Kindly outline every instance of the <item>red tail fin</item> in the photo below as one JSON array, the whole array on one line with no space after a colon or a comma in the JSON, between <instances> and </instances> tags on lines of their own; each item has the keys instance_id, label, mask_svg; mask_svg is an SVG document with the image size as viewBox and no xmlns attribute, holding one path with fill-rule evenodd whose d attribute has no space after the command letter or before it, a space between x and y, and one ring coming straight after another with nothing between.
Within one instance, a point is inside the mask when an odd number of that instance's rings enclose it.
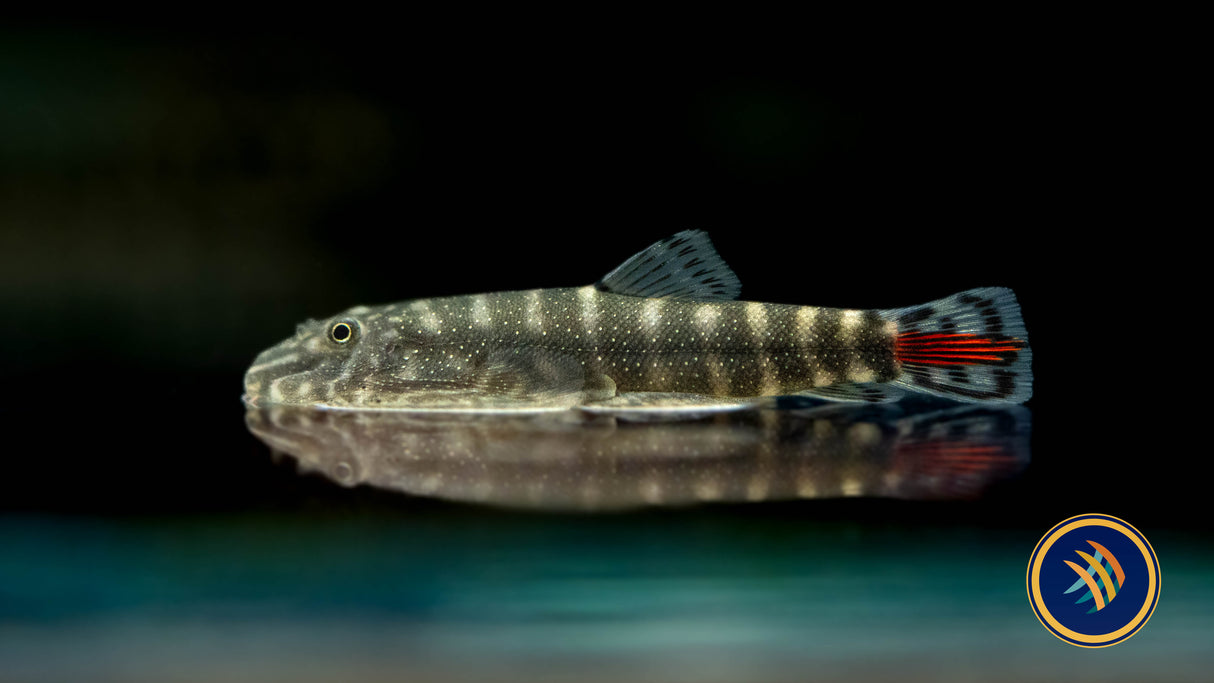
<instances>
[{"instance_id":1,"label":"red tail fin","mask_svg":"<svg viewBox=\"0 0 1214 683\"><path fill-rule=\"evenodd\" d=\"M964 401L1018 403L1028 400L1032 392L1031 351L1017 301L1012 291L1004 288L984 288L971 290L923 305L881 312L883 316L896 323L899 331L895 337L894 352L901 370L897 383L912 389Z\"/></svg>"},{"instance_id":2,"label":"red tail fin","mask_svg":"<svg viewBox=\"0 0 1214 683\"><path fill-rule=\"evenodd\" d=\"M1027 346L1026 341L1010 338L1001 339L970 334L934 332L908 332L897 335L895 342L895 356L900 363L927 365L1005 365L1015 361L1019 351Z\"/></svg>"}]
</instances>

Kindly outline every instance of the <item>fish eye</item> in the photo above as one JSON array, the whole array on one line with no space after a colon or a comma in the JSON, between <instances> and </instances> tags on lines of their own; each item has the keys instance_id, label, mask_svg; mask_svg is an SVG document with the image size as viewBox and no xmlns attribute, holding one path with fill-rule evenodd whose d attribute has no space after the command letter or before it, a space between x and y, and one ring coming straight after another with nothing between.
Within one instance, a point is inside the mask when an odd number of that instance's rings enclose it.
<instances>
[{"instance_id":1,"label":"fish eye","mask_svg":"<svg viewBox=\"0 0 1214 683\"><path fill-rule=\"evenodd\" d=\"M338 321L331 326L329 332L329 336L332 341L339 344L344 344L349 342L355 337L355 324L351 321Z\"/></svg>"}]
</instances>

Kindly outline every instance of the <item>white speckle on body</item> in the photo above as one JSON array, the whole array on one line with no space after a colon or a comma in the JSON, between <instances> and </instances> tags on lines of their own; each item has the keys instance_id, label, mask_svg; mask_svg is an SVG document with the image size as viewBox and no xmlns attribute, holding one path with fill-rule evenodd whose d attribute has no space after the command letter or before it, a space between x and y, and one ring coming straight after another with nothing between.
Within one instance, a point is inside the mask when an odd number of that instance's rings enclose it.
<instances>
[{"instance_id":1,"label":"white speckle on body","mask_svg":"<svg viewBox=\"0 0 1214 683\"><path fill-rule=\"evenodd\" d=\"M748 302L746 305L746 316L756 342L760 342L767 336L768 320L766 306L758 302Z\"/></svg>"},{"instance_id":2,"label":"white speckle on body","mask_svg":"<svg viewBox=\"0 0 1214 683\"><path fill-rule=\"evenodd\" d=\"M654 298L655 299L646 299L643 307L642 320L646 329L652 331L657 329L662 320L663 300Z\"/></svg>"},{"instance_id":3,"label":"white speckle on body","mask_svg":"<svg viewBox=\"0 0 1214 683\"><path fill-rule=\"evenodd\" d=\"M858 310L847 310L842 312L840 323L841 330L840 335L842 340L848 341L853 339L862 322L863 312Z\"/></svg>"},{"instance_id":4,"label":"white speckle on body","mask_svg":"<svg viewBox=\"0 0 1214 683\"><path fill-rule=\"evenodd\" d=\"M849 367L848 375L851 381L856 382L872 382L876 377L875 372L861 361L857 359Z\"/></svg>"},{"instance_id":5,"label":"white speckle on body","mask_svg":"<svg viewBox=\"0 0 1214 683\"><path fill-rule=\"evenodd\" d=\"M592 342L598 332L599 322L598 292L594 286L587 286L578 289L578 299L580 303L580 312L587 341Z\"/></svg>"},{"instance_id":6,"label":"white speckle on body","mask_svg":"<svg viewBox=\"0 0 1214 683\"><path fill-rule=\"evenodd\" d=\"M817 316L817 309L813 307L801 307L797 309L796 317L800 333L808 337Z\"/></svg>"},{"instance_id":7,"label":"white speckle on body","mask_svg":"<svg viewBox=\"0 0 1214 683\"><path fill-rule=\"evenodd\" d=\"M715 332L716 323L719 316L719 311L714 305L705 303L699 305L694 313L694 318L697 329L700 331L702 336L706 337Z\"/></svg>"},{"instance_id":8,"label":"white speckle on body","mask_svg":"<svg viewBox=\"0 0 1214 683\"><path fill-rule=\"evenodd\" d=\"M543 331L546 320L543 314L542 305L542 299L540 290L529 290L525 296L525 309L526 323L531 330L536 331Z\"/></svg>"},{"instance_id":9,"label":"white speckle on body","mask_svg":"<svg viewBox=\"0 0 1214 683\"><path fill-rule=\"evenodd\" d=\"M476 295L472 299L471 311L473 322L478 328L487 329L492 325L492 316L489 309L487 297L483 295Z\"/></svg>"},{"instance_id":10,"label":"white speckle on body","mask_svg":"<svg viewBox=\"0 0 1214 683\"><path fill-rule=\"evenodd\" d=\"M441 333L441 321L430 305L429 300L419 300L414 302L410 305L410 309L417 317L418 322L421 324L424 330L434 333Z\"/></svg>"}]
</instances>

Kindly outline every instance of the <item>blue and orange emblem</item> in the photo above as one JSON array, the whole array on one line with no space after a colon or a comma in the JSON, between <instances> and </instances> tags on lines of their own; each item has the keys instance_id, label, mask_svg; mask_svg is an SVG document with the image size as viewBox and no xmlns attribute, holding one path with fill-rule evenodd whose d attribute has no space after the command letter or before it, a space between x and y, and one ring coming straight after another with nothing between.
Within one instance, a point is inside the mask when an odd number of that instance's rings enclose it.
<instances>
[{"instance_id":1,"label":"blue and orange emblem","mask_svg":"<svg viewBox=\"0 0 1214 683\"><path fill-rule=\"evenodd\" d=\"M1027 585L1030 602L1040 622L1059 638L1076 646L1094 648L1110 646L1128 638L1138 631L1149 619L1158 601L1160 590L1160 574L1158 561L1147 539L1134 527L1116 517L1088 513L1065 520L1049 531L1036 546L1028 564Z\"/></svg>"}]
</instances>

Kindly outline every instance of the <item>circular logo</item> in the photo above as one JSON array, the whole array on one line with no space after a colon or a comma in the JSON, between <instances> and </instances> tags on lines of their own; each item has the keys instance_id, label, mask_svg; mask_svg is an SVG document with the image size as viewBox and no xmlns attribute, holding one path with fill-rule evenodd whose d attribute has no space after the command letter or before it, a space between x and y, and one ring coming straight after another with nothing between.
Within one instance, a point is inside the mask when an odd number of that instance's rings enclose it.
<instances>
[{"instance_id":1,"label":"circular logo","mask_svg":"<svg viewBox=\"0 0 1214 683\"><path fill-rule=\"evenodd\" d=\"M1028 596L1034 612L1043 625L1061 640L1077 646L1091 648L1107 647L1123 641L1138 631L1150 618L1160 595L1160 567L1154 552L1146 538L1131 525L1115 517L1101 514L1084 514L1064 520L1048 532L1035 547L1029 562L1027 576Z\"/></svg>"}]
</instances>

